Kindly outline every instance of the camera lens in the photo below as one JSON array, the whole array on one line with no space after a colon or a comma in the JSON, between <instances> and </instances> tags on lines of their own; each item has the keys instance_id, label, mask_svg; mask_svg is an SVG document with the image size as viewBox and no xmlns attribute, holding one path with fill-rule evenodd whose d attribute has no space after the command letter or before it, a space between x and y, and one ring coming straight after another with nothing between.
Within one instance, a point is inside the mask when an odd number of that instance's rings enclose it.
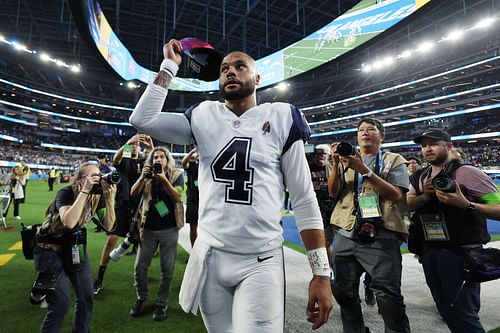
<instances>
[{"instance_id":1,"label":"camera lens","mask_svg":"<svg viewBox=\"0 0 500 333\"><path fill-rule=\"evenodd\" d=\"M163 167L162 167L161 163L154 163L153 165L153 169L154 173L161 173L163 171Z\"/></svg>"},{"instance_id":2,"label":"camera lens","mask_svg":"<svg viewBox=\"0 0 500 333\"><path fill-rule=\"evenodd\" d=\"M456 182L451 178L446 175L437 175L432 181L432 186L436 189L445 192L455 192L456 188Z\"/></svg>"},{"instance_id":3,"label":"camera lens","mask_svg":"<svg viewBox=\"0 0 500 333\"><path fill-rule=\"evenodd\" d=\"M360 229L358 233L358 236L361 242L372 242L375 240L375 236L377 232L377 229L375 224L371 222L367 221L361 224Z\"/></svg>"},{"instance_id":4,"label":"camera lens","mask_svg":"<svg viewBox=\"0 0 500 333\"><path fill-rule=\"evenodd\" d=\"M120 180L120 176L119 172L115 171L113 171L107 174L104 174L100 177L109 184L117 184Z\"/></svg>"},{"instance_id":5,"label":"camera lens","mask_svg":"<svg viewBox=\"0 0 500 333\"><path fill-rule=\"evenodd\" d=\"M351 156L356 155L355 149L350 143L346 142L341 142L337 145L336 150L336 151L339 155L344 156Z\"/></svg>"},{"instance_id":6,"label":"camera lens","mask_svg":"<svg viewBox=\"0 0 500 333\"><path fill-rule=\"evenodd\" d=\"M36 305L37 305L43 302L43 301L46 297L46 294L44 293L39 293L35 291L31 291L29 299L31 304Z\"/></svg>"}]
</instances>

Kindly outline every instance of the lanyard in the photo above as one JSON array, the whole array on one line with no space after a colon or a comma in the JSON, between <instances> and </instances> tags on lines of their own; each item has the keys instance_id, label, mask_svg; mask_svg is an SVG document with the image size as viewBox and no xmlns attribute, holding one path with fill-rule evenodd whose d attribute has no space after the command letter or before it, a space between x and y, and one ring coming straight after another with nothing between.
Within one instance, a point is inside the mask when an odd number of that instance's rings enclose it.
<instances>
[{"instance_id":1,"label":"lanyard","mask_svg":"<svg viewBox=\"0 0 500 333\"><path fill-rule=\"evenodd\" d=\"M383 164L382 155L382 151L379 151L377 155L375 163L377 167L375 174L380 175L382 170ZM362 189L363 176L360 173L356 172L355 179L357 180L356 184L357 192L356 194L360 193Z\"/></svg>"}]
</instances>

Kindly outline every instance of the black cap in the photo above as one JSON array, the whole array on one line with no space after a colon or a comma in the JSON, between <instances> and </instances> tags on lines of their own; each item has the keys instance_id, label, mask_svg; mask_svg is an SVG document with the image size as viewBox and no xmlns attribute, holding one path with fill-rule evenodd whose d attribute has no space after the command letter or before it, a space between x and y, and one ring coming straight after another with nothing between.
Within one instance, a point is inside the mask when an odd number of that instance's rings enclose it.
<instances>
[{"instance_id":1,"label":"black cap","mask_svg":"<svg viewBox=\"0 0 500 333\"><path fill-rule=\"evenodd\" d=\"M207 42L196 38L188 37L180 40L183 53L187 61L187 73L179 72L178 77L186 77L198 79L205 81L213 81L218 79L220 74L220 67L222 60L222 56Z\"/></svg>"},{"instance_id":2,"label":"black cap","mask_svg":"<svg viewBox=\"0 0 500 333\"><path fill-rule=\"evenodd\" d=\"M442 140L446 141L451 142L451 136L448 132L437 129L430 129L425 131L420 135L412 140L416 143L421 143L422 139L424 138L428 138L438 140Z\"/></svg>"}]
</instances>

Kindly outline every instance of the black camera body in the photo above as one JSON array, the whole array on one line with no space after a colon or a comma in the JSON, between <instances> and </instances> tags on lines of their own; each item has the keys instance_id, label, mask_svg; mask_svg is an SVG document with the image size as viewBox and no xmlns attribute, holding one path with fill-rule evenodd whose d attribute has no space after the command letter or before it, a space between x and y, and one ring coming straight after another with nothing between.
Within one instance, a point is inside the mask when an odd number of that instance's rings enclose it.
<instances>
[{"instance_id":1,"label":"black camera body","mask_svg":"<svg viewBox=\"0 0 500 333\"><path fill-rule=\"evenodd\" d=\"M59 274L47 271L38 271L37 275L30 294L30 303L35 305L41 303L46 297L48 293L54 292L58 277Z\"/></svg>"},{"instance_id":2,"label":"black camera body","mask_svg":"<svg viewBox=\"0 0 500 333\"><path fill-rule=\"evenodd\" d=\"M456 191L456 182L450 177L442 173L440 173L434 177L432 181L432 185L434 188L443 192L451 193Z\"/></svg>"},{"instance_id":3,"label":"black camera body","mask_svg":"<svg viewBox=\"0 0 500 333\"><path fill-rule=\"evenodd\" d=\"M357 223L359 224L358 229L358 237L361 242L368 243L375 241L375 237L378 231L381 226L381 221L377 219L371 218L369 219L362 219Z\"/></svg>"},{"instance_id":4,"label":"black camera body","mask_svg":"<svg viewBox=\"0 0 500 333\"><path fill-rule=\"evenodd\" d=\"M108 172L110 173L100 175L100 179L103 180L109 184L116 184L120 182L120 176L119 172L115 171ZM99 183L95 184L90 192L92 194L103 194L103 190L102 186L99 181Z\"/></svg>"},{"instance_id":5,"label":"black camera body","mask_svg":"<svg viewBox=\"0 0 500 333\"><path fill-rule=\"evenodd\" d=\"M154 163L152 167L152 171L156 174L164 172L163 171L163 167L161 163Z\"/></svg>"},{"instance_id":6,"label":"black camera body","mask_svg":"<svg viewBox=\"0 0 500 333\"><path fill-rule=\"evenodd\" d=\"M151 170L152 172L146 175L146 178L153 178L154 174L158 174L163 172L163 167L161 163L155 163L151 166Z\"/></svg>"},{"instance_id":7,"label":"black camera body","mask_svg":"<svg viewBox=\"0 0 500 333\"><path fill-rule=\"evenodd\" d=\"M336 153L337 153L341 156L355 156L356 154L356 150L354 146L347 142L341 142L337 145L336 149Z\"/></svg>"}]
</instances>

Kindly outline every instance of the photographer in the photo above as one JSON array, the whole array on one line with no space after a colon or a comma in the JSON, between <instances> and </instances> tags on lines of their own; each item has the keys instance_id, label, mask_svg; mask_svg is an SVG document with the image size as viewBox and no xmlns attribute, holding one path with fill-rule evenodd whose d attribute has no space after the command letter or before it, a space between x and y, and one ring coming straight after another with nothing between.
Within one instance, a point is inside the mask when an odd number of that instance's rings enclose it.
<instances>
[{"instance_id":1,"label":"photographer","mask_svg":"<svg viewBox=\"0 0 500 333\"><path fill-rule=\"evenodd\" d=\"M197 149L193 148L182 160L181 164L187 175L187 198L186 221L190 226L190 241L192 248L197 237L198 216L199 204L198 173L199 161L199 155Z\"/></svg>"},{"instance_id":2,"label":"photographer","mask_svg":"<svg viewBox=\"0 0 500 333\"><path fill-rule=\"evenodd\" d=\"M69 279L73 287L75 296L75 316L73 322L73 332L88 332L93 305L92 284L92 272L86 248L86 224L96 219L103 223L104 228L109 230L113 227L115 219L114 208L114 196L116 189L114 185L110 185L100 177L99 170L94 163L84 163L80 167L72 185L64 187L58 191L55 198L47 210L45 220L37 234L38 243L34 252L35 266L38 273L37 277L36 286L42 285L47 290L46 299L48 306L48 310L41 327L40 332L59 332L69 306L69 297L67 279ZM102 194L97 194L96 188L102 187Z\"/></svg>"},{"instance_id":3,"label":"photographer","mask_svg":"<svg viewBox=\"0 0 500 333\"><path fill-rule=\"evenodd\" d=\"M130 316L137 317L143 315L143 306L148 297L148 272L151 261L159 245L160 253L160 259L161 275L153 318L156 322L166 319L167 302L173 274L177 249L178 233L178 219L184 219L183 211L177 211L178 204L182 205L180 192L185 183L181 171L175 169L175 161L166 147L155 147L148 156L140 177L132 187L131 192L131 197L140 197L138 225L140 234L140 243L135 263L134 270L135 285L137 293L137 300L130 311Z\"/></svg>"},{"instance_id":4,"label":"photographer","mask_svg":"<svg viewBox=\"0 0 500 333\"><path fill-rule=\"evenodd\" d=\"M400 242L406 238L407 229L403 219L405 212L405 193L409 186L405 159L400 155L381 151L380 147L385 133L383 124L375 118L363 118L358 124L357 140L360 147L360 151L346 143L336 143L332 144L333 169L328 182L330 194L338 199L331 218L331 223L340 229L337 233L334 245L333 263L335 275L333 286L333 293L340 306L344 332L349 333L368 332L364 322L358 291L360 277L364 271L372 277L370 288L375 294L378 307L384 321L386 332L410 332L409 322L405 312L405 306L401 292L402 257L400 251Z\"/></svg>"},{"instance_id":5,"label":"photographer","mask_svg":"<svg viewBox=\"0 0 500 333\"><path fill-rule=\"evenodd\" d=\"M444 131L431 129L422 134L413 140L422 146L422 153L429 166L413 174L410 179L411 185L407 198L410 212L414 212L410 228L409 249L420 256L427 283L440 314L453 333L463 332L471 333L484 332L478 316L480 305L480 283L468 280L460 290L465 279L464 258L468 250L481 246L490 240L486 223L487 218L500 219L499 195L494 183L487 175L471 165L464 165L460 160L454 159L450 153L453 147L450 134Z\"/></svg>"},{"instance_id":6,"label":"photographer","mask_svg":"<svg viewBox=\"0 0 500 333\"><path fill-rule=\"evenodd\" d=\"M116 217L116 227L113 231L108 233L102 250L97 277L94 283L94 295L98 295L103 290L103 281L107 266L110 260L110 255L117 242L119 237L127 237L132 225L132 218L139 201L130 197L130 190L132 186L140 176L142 167L144 160L141 156L141 143L149 149L153 149L153 143L150 136L143 134L136 134L129 139L116 153L113 159L113 165L120 174L120 181L117 186L115 211ZM131 237L132 243L138 243L137 237Z\"/></svg>"},{"instance_id":7,"label":"photographer","mask_svg":"<svg viewBox=\"0 0 500 333\"><path fill-rule=\"evenodd\" d=\"M330 221L334 203L333 198L329 195L328 186L328 178L331 172L331 164L329 163L330 151L330 146L326 144L321 145L317 145L314 150L314 155L310 164L311 178L323 221L325 240L325 246L327 250L328 258L330 267L332 266L331 263L332 252L331 245L333 238L333 232Z\"/></svg>"}]
</instances>

